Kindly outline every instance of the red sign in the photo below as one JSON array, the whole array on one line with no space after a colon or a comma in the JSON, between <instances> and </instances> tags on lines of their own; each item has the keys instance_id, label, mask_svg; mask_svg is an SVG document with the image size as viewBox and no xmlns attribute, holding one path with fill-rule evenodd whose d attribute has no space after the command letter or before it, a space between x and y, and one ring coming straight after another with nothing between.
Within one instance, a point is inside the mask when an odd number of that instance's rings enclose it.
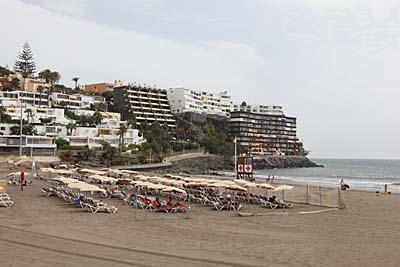
<instances>
[{"instance_id":1,"label":"red sign","mask_svg":"<svg viewBox=\"0 0 400 267\"><path fill-rule=\"evenodd\" d=\"M243 172L243 168L244 170L243 165L238 165L238 170L239 172Z\"/></svg>"},{"instance_id":2,"label":"red sign","mask_svg":"<svg viewBox=\"0 0 400 267\"><path fill-rule=\"evenodd\" d=\"M245 172L247 173L251 173L252 171L252 165L245 165Z\"/></svg>"}]
</instances>

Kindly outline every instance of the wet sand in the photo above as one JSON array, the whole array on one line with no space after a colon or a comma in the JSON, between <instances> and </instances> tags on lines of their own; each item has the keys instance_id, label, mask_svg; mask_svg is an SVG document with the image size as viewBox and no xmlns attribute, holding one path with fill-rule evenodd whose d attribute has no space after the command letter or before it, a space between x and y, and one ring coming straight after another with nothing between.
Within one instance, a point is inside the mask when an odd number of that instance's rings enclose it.
<instances>
[{"instance_id":1,"label":"wet sand","mask_svg":"<svg viewBox=\"0 0 400 267\"><path fill-rule=\"evenodd\" d=\"M255 205L245 204L242 211L261 215L250 217L239 217L230 211L215 212L209 207L193 204L189 219L186 214L168 214L136 210L132 207L124 205L122 200L103 200L107 203L119 207L117 214L91 214L64 201L55 197L42 197L40 191L46 182L34 180L34 184L21 191L17 187L10 186L8 191L15 203L10 209L0 208L0 266L255 266L399 266L400 258L398 251L400 244L400 195L377 196L373 193L354 191L342 192L349 208L342 210L332 210L320 213L298 214L302 211L317 211L325 208L315 206L296 204L294 208L289 210L272 210Z\"/></svg>"}]
</instances>

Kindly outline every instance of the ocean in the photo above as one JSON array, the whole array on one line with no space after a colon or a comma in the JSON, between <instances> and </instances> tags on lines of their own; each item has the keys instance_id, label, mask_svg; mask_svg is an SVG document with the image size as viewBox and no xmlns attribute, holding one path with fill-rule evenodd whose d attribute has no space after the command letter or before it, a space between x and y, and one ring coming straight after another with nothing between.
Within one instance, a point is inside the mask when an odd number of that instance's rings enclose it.
<instances>
[{"instance_id":1,"label":"ocean","mask_svg":"<svg viewBox=\"0 0 400 267\"><path fill-rule=\"evenodd\" d=\"M333 187L338 186L341 178L350 186L350 189L356 189L372 191L384 191L384 184L388 184L389 191L393 192L400 193L400 160L345 159L311 159L312 161L325 166L324 168L306 168L284 169L260 170L256 170L255 175L256 179L264 179L269 175L275 175L275 180L284 183L317 185Z\"/></svg>"}]
</instances>

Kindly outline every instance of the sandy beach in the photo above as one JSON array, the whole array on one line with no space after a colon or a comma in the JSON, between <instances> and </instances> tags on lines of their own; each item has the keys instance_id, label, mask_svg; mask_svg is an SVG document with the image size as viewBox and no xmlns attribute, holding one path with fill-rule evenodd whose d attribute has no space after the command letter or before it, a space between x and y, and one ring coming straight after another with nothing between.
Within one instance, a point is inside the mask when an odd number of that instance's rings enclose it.
<instances>
[{"instance_id":1,"label":"sandy beach","mask_svg":"<svg viewBox=\"0 0 400 267\"><path fill-rule=\"evenodd\" d=\"M273 210L250 204L244 204L242 211L260 215L251 217L239 217L232 211L214 211L210 207L193 204L189 219L186 214L168 214L136 210L131 206L125 206L122 200L106 199L107 203L118 207L119 211L113 215L105 213L91 214L73 206L55 197L44 198L40 193L41 188L45 185L44 181L33 179L33 186L25 187L23 193L16 186L10 186L8 191L15 203L11 208L0 208L0 266L399 266L400 256L397 250L400 246L400 236L398 224L400 220L400 195L378 196L372 192L349 191L343 192L348 208L344 210L333 209L323 212L302 214L298 212L325 210L326 208L316 206L297 204L291 210Z\"/></svg>"}]
</instances>

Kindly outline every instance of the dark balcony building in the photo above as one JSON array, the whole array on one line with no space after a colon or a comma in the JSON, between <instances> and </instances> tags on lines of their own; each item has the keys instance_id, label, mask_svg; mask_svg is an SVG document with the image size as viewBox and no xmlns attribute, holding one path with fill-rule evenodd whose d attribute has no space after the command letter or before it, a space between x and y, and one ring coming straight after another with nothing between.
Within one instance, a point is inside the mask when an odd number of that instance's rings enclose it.
<instances>
[{"instance_id":1,"label":"dark balcony building","mask_svg":"<svg viewBox=\"0 0 400 267\"><path fill-rule=\"evenodd\" d=\"M296 118L292 117L288 117L283 114L279 115L261 114L243 111L235 111L231 113L229 125L229 132L230 136L234 137L236 136L238 144L241 146L248 147L252 154L267 155L277 154L284 155L294 155L298 154L301 144L296 134Z\"/></svg>"},{"instance_id":2,"label":"dark balcony building","mask_svg":"<svg viewBox=\"0 0 400 267\"><path fill-rule=\"evenodd\" d=\"M162 125L164 125L171 129L176 127L176 122L171 112L170 106L168 102L167 94L166 90L147 87L143 87L139 85L126 85L124 86L114 87L114 112L120 112L123 120L134 119L136 122L137 126L145 124L150 124L157 122Z\"/></svg>"}]
</instances>

